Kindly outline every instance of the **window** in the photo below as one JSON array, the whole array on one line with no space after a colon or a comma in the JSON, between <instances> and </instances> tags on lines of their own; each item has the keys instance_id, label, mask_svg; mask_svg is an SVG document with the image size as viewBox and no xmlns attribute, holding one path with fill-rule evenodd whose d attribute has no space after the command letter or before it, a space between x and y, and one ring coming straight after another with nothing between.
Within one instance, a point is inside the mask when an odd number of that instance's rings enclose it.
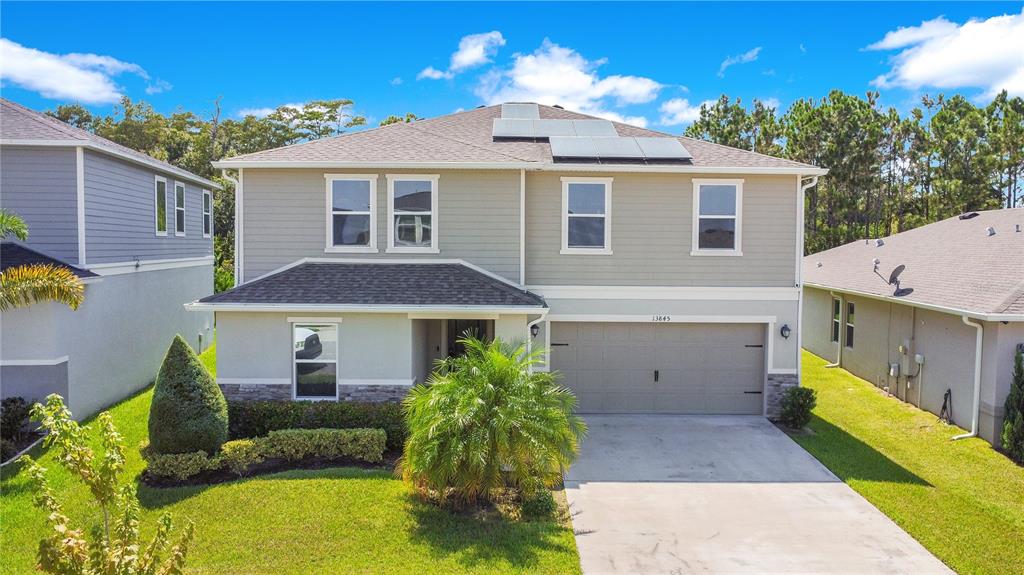
<instances>
[{"instance_id":1,"label":"window","mask_svg":"<svg viewBox=\"0 0 1024 575\"><path fill-rule=\"evenodd\" d=\"M185 236L185 188L183 184L175 183L175 236Z\"/></svg>"},{"instance_id":2,"label":"window","mask_svg":"<svg viewBox=\"0 0 1024 575\"><path fill-rule=\"evenodd\" d=\"M854 346L854 336L855 314L855 305L851 302L847 302L846 321L845 346L852 349Z\"/></svg>"},{"instance_id":3,"label":"window","mask_svg":"<svg viewBox=\"0 0 1024 575\"><path fill-rule=\"evenodd\" d=\"M327 221L326 252L376 252L376 175L326 174L327 198Z\"/></svg>"},{"instance_id":4,"label":"window","mask_svg":"<svg viewBox=\"0 0 1024 575\"><path fill-rule=\"evenodd\" d=\"M155 182L155 231L157 236L167 236L167 217L166 206L167 184L166 179L156 175Z\"/></svg>"},{"instance_id":5,"label":"window","mask_svg":"<svg viewBox=\"0 0 1024 575\"><path fill-rule=\"evenodd\" d=\"M203 190L203 210L202 214L203 218L203 236L207 238L211 237L212 231L212 197L211 192L207 190Z\"/></svg>"},{"instance_id":6,"label":"window","mask_svg":"<svg viewBox=\"0 0 1024 575\"><path fill-rule=\"evenodd\" d=\"M842 312L841 305L841 300L835 297L832 301L831 340L830 341L835 343L839 342L841 326L841 316Z\"/></svg>"},{"instance_id":7,"label":"window","mask_svg":"<svg viewBox=\"0 0 1024 575\"><path fill-rule=\"evenodd\" d=\"M607 255L611 254L610 235L611 190L612 178L562 178L562 254L584 254Z\"/></svg>"},{"instance_id":8,"label":"window","mask_svg":"<svg viewBox=\"0 0 1024 575\"><path fill-rule=\"evenodd\" d=\"M293 324L294 396L297 399L337 399L338 328L337 324Z\"/></svg>"},{"instance_id":9,"label":"window","mask_svg":"<svg viewBox=\"0 0 1024 575\"><path fill-rule=\"evenodd\" d=\"M693 227L691 255L741 255L741 226L742 180L694 179L693 184Z\"/></svg>"},{"instance_id":10,"label":"window","mask_svg":"<svg viewBox=\"0 0 1024 575\"><path fill-rule=\"evenodd\" d=\"M409 252L438 253L438 228L437 211L438 199L437 188L438 176L388 175L389 226L387 252Z\"/></svg>"}]
</instances>

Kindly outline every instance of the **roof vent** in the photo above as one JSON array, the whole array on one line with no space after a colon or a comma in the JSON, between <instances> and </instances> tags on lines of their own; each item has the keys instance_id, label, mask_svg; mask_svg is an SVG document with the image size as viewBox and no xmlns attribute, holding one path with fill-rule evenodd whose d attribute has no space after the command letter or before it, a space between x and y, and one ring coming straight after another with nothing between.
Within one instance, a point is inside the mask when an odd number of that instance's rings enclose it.
<instances>
[{"instance_id":1,"label":"roof vent","mask_svg":"<svg viewBox=\"0 0 1024 575\"><path fill-rule=\"evenodd\" d=\"M986 232L988 236L992 236L996 234L995 228L990 226L986 228Z\"/></svg>"},{"instance_id":2,"label":"roof vent","mask_svg":"<svg viewBox=\"0 0 1024 575\"><path fill-rule=\"evenodd\" d=\"M960 221L961 220L968 220L977 217L979 214L976 212L967 212L969 213L964 213L959 216Z\"/></svg>"},{"instance_id":3,"label":"roof vent","mask_svg":"<svg viewBox=\"0 0 1024 575\"><path fill-rule=\"evenodd\" d=\"M817 262L816 263L816 267L821 268L823 265L823 263L819 261Z\"/></svg>"},{"instance_id":4,"label":"roof vent","mask_svg":"<svg viewBox=\"0 0 1024 575\"><path fill-rule=\"evenodd\" d=\"M876 247L880 247L884 246L884 240L880 238L875 240L875 245Z\"/></svg>"},{"instance_id":5,"label":"roof vent","mask_svg":"<svg viewBox=\"0 0 1024 575\"><path fill-rule=\"evenodd\" d=\"M1015 232L1020 233L1022 230L1021 224L1016 224L1015 227Z\"/></svg>"},{"instance_id":6,"label":"roof vent","mask_svg":"<svg viewBox=\"0 0 1024 575\"><path fill-rule=\"evenodd\" d=\"M562 106L558 104L555 104L551 106L554 108L561 109L565 110L564 109L563 106Z\"/></svg>"}]
</instances>

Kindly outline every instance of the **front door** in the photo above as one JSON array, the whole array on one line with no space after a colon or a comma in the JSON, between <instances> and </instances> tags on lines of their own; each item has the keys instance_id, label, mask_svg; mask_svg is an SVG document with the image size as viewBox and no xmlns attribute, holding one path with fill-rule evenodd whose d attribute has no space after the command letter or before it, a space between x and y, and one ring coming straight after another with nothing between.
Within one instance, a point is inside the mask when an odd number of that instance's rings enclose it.
<instances>
[{"instance_id":1,"label":"front door","mask_svg":"<svg viewBox=\"0 0 1024 575\"><path fill-rule=\"evenodd\" d=\"M479 339L489 339L488 326L489 320L448 320L447 327L447 348L449 357L456 357L466 353L462 343L458 341L466 335L470 335Z\"/></svg>"}]
</instances>

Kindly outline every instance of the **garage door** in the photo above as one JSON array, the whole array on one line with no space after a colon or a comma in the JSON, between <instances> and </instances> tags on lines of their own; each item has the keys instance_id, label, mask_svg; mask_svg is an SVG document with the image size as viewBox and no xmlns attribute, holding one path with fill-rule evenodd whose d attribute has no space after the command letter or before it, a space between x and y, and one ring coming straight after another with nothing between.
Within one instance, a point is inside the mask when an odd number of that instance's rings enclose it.
<instances>
[{"instance_id":1,"label":"garage door","mask_svg":"<svg viewBox=\"0 0 1024 575\"><path fill-rule=\"evenodd\" d=\"M577 393L579 411L585 413L757 414L761 414L764 371L764 324L608 323L553 322L551 326L551 365L563 375L562 383Z\"/></svg>"}]
</instances>

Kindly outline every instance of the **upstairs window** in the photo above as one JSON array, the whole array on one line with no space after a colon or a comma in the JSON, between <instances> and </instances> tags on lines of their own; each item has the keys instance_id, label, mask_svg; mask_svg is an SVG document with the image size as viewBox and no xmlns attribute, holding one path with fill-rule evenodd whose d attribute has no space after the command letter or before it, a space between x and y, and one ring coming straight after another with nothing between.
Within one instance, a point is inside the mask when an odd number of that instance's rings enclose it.
<instances>
[{"instance_id":1,"label":"upstairs window","mask_svg":"<svg viewBox=\"0 0 1024 575\"><path fill-rule=\"evenodd\" d=\"M376 252L376 175L326 174L328 212L326 252Z\"/></svg>"},{"instance_id":2,"label":"upstairs window","mask_svg":"<svg viewBox=\"0 0 1024 575\"><path fill-rule=\"evenodd\" d=\"M179 183L175 183L175 236L185 236L185 186Z\"/></svg>"},{"instance_id":3,"label":"upstairs window","mask_svg":"<svg viewBox=\"0 0 1024 575\"><path fill-rule=\"evenodd\" d=\"M607 255L612 253L610 244L611 232L610 219L612 178L562 178L563 203L562 220L562 254L586 254Z\"/></svg>"},{"instance_id":4,"label":"upstairs window","mask_svg":"<svg viewBox=\"0 0 1024 575\"><path fill-rule=\"evenodd\" d=\"M854 348L855 315L855 304L851 302L847 302L846 321L845 346L849 348Z\"/></svg>"},{"instance_id":5,"label":"upstairs window","mask_svg":"<svg viewBox=\"0 0 1024 575\"><path fill-rule=\"evenodd\" d=\"M693 184L693 231L691 255L741 255L741 226L742 180L696 179Z\"/></svg>"},{"instance_id":6,"label":"upstairs window","mask_svg":"<svg viewBox=\"0 0 1024 575\"><path fill-rule=\"evenodd\" d=\"M167 236L167 214L166 210L167 204L167 183L166 179L156 175L154 191L155 209L155 233L159 236Z\"/></svg>"},{"instance_id":7,"label":"upstairs window","mask_svg":"<svg viewBox=\"0 0 1024 575\"><path fill-rule=\"evenodd\" d=\"M203 235L205 239L211 237L212 231L212 196L210 191L204 189L203 194Z\"/></svg>"},{"instance_id":8,"label":"upstairs window","mask_svg":"<svg viewBox=\"0 0 1024 575\"><path fill-rule=\"evenodd\" d=\"M842 313L841 300L835 297L832 301L831 340L830 341L834 343L839 342L841 326L841 315Z\"/></svg>"},{"instance_id":9,"label":"upstairs window","mask_svg":"<svg viewBox=\"0 0 1024 575\"><path fill-rule=\"evenodd\" d=\"M405 252L438 253L438 224L437 215L438 197L437 188L438 176L388 175L389 219L388 252Z\"/></svg>"}]
</instances>

